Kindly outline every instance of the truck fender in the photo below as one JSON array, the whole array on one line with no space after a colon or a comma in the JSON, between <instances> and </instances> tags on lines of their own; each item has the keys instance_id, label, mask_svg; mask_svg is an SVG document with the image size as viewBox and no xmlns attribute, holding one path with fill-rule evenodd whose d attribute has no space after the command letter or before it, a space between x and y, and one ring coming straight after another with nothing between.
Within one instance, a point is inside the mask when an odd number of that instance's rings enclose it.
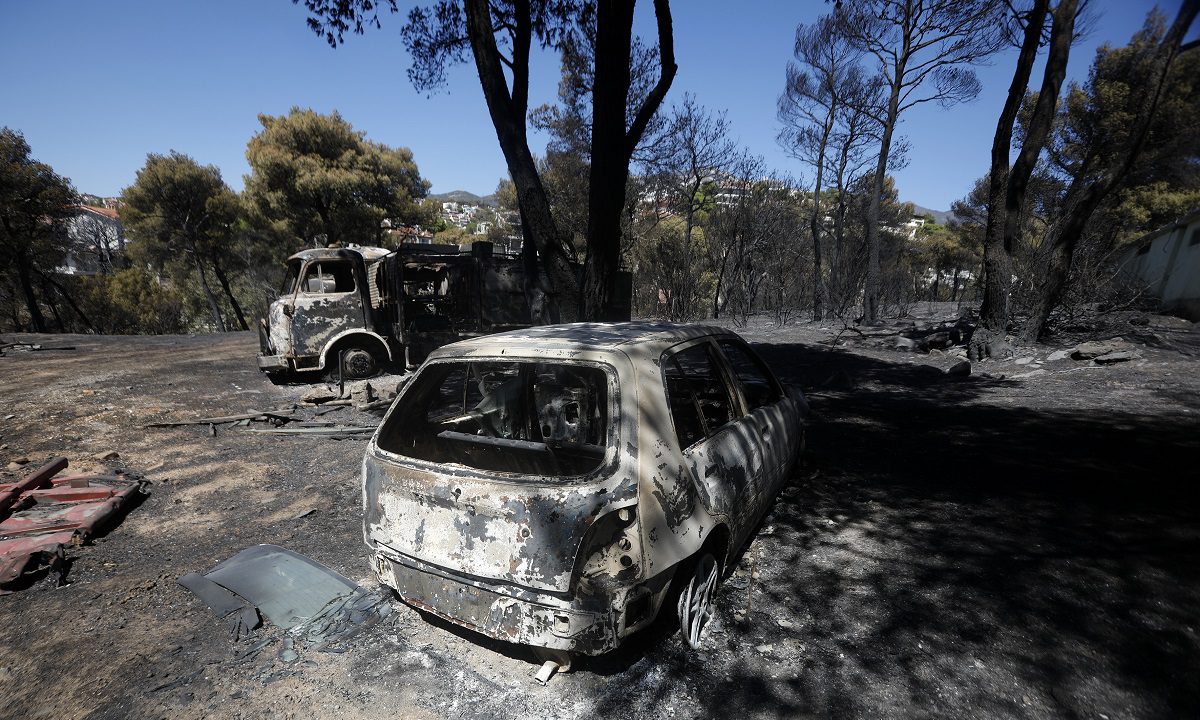
<instances>
[{"instance_id":1,"label":"truck fender","mask_svg":"<svg viewBox=\"0 0 1200 720\"><path fill-rule=\"evenodd\" d=\"M394 360L392 349L384 337L372 331L359 329L350 329L342 332L330 339L324 346L321 353L318 368L324 370L326 366L326 361L332 348L347 337L354 336L368 337L377 341L379 345L383 347L389 362L393 362Z\"/></svg>"}]
</instances>

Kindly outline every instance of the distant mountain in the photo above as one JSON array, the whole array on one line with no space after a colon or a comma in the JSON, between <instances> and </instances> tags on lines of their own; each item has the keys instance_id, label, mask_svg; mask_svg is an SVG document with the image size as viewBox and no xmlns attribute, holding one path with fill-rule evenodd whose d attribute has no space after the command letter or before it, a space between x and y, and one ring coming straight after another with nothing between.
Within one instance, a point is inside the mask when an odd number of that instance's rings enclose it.
<instances>
[{"instance_id":1,"label":"distant mountain","mask_svg":"<svg viewBox=\"0 0 1200 720\"><path fill-rule=\"evenodd\" d=\"M956 219L955 214L951 211L940 211L930 209L914 204L914 208L915 214L919 216L928 214L934 216L936 224L946 226Z\"/></svg>"},{"instance_id":2,"label":"distant mountain","mask_svg":"<svg viewBox=\"0 0 1200 720\"><path fill-rule=\"evenodd\" d=\"M498 203L494 194L481 197L465 190L457 190L444 193L438 193L430 194L428 198L444 202L455 202L493 207L498 207Z\"/></svg>"}]
</instances>

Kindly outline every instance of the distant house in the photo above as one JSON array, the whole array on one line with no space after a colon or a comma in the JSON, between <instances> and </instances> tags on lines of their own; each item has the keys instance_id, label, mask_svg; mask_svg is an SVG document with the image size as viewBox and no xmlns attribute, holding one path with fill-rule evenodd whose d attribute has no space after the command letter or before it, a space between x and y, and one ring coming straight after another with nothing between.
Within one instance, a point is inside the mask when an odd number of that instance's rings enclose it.
<instances>
[{"instance_id":1,"label":"distant house","mask_svg":"<svg viewBox=\"0 0 1200 720\"><path fill-rule=\"evenodd\" d=\"M397 226L395 227L390 227L385 231L394 245L409 244L433 244L433 233L416 226Z\"/></svg>"},{"instance_id":2,"label":"distant house","mask_svg":"<svg viewBox=\"0 0 1200 720\"><path fill-rule=\"evenodd\" d=\"M893 225L881 222L879 226L881 230L883 230L897 237L906 238L910 242L916 239L918 230L926 225L926 219L922 216L913 216L899 225Z\"/></svg>"},{"instance_id":3,"label":"distant house","mask_svg":"<svg viewBox=\"0 0 1200 720\"><path fill-rule=\"evenodd\" d=\"M76 207L74 215L67 221L66 231L69 242L67 253L56 270L60 273L74 275L91 275L108 272L126 267L125 258L126 240L118 212L115 208L81 205Z\"/></svg>"},{"instance_id":4,"label":"distant house","mask_svg":"<svg viewBox=\"0 0 1200 720\"><path fill-rule=\"evenodd\" d=\"M1145 287L1148 292L1161 301L1164 311L1177 313L1194 321L1200 320L1200 209L1196 209L1173 223L1148 234L1122 256L1120 263L1120 274L1128 281Z\"/></svg>"}]
</instances>

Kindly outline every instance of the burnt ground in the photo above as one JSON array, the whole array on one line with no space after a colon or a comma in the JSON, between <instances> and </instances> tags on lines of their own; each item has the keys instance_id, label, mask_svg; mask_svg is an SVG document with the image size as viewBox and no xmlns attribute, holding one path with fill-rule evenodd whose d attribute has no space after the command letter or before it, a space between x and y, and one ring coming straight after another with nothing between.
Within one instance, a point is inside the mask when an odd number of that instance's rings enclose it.
<instances>
[{"instance_id":1,"label":"burnt ground","mask_svg":"<svg viewBox=\"0 0 1200 720\"><path fill-rule=\"evenodd\" d=\"M578 662L574 671L538 687L530 653L425 618L405 607L359 635L343 653L303 651L295 664L281 661L279 633L267 627L254 637L270 644L241 660L223 625L174 578L207 568L254 543L276 543L308 555L366 585L372 584L359 526L358 467L365 441L256 436L221 427L144 428L147 422L278 408L299 399L305 387L269 385L254 368L255 339L249 335L149 337L41 336L20 339L76 349L0 356L0 467L23 455L35 463L66 454L73 470L104 469L91 456L112 449L121 457L106 464L144 471L153 484L147 500L96 544L74 550L66 586L47 578L0 600L0 716L16 718L395 717L904 717L1171 718L1200 716L1200 513L1197 506L1200 451L1200 330L1168 318L1153 318L1149 327L1101 328L1093 336L1122 335L1139 346L1141 359L1106 367L1045 357L1055 348L1018 349L1019 358L978 364L969 379L943 375L955 357L907 354L860 344L828 345L837 328L757 324L744 331L781 375L805 389L814 409L805 467L786 490L718 594L718 617L698 654L656 628L609 656ZM348 408L323 417L354 422L371 419Z\"/></svg>"}]
</instances>

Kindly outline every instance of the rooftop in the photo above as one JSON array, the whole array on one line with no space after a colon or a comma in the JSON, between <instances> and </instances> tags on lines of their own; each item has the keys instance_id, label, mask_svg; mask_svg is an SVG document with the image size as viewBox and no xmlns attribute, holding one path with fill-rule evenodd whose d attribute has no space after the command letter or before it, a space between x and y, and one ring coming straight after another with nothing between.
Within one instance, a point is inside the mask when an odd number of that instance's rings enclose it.
<instances>
[{"instance_id":1,"label":"rooftop","mask_svg":"<svg viewBox=\"0 0 1200 720\"><path fill-rule=\"evenodd\" d=\"M692 338L708 335L730 335L729 331L716 327L694 324L641 321L612 323L579 323L538 326L460 341L444 347L436 354L453 356L461 352L487 350L498 348L524 349L567 346L581 350L608 350L631 344L661 344L665 347Z\"/></svg>"}]
</instances>

